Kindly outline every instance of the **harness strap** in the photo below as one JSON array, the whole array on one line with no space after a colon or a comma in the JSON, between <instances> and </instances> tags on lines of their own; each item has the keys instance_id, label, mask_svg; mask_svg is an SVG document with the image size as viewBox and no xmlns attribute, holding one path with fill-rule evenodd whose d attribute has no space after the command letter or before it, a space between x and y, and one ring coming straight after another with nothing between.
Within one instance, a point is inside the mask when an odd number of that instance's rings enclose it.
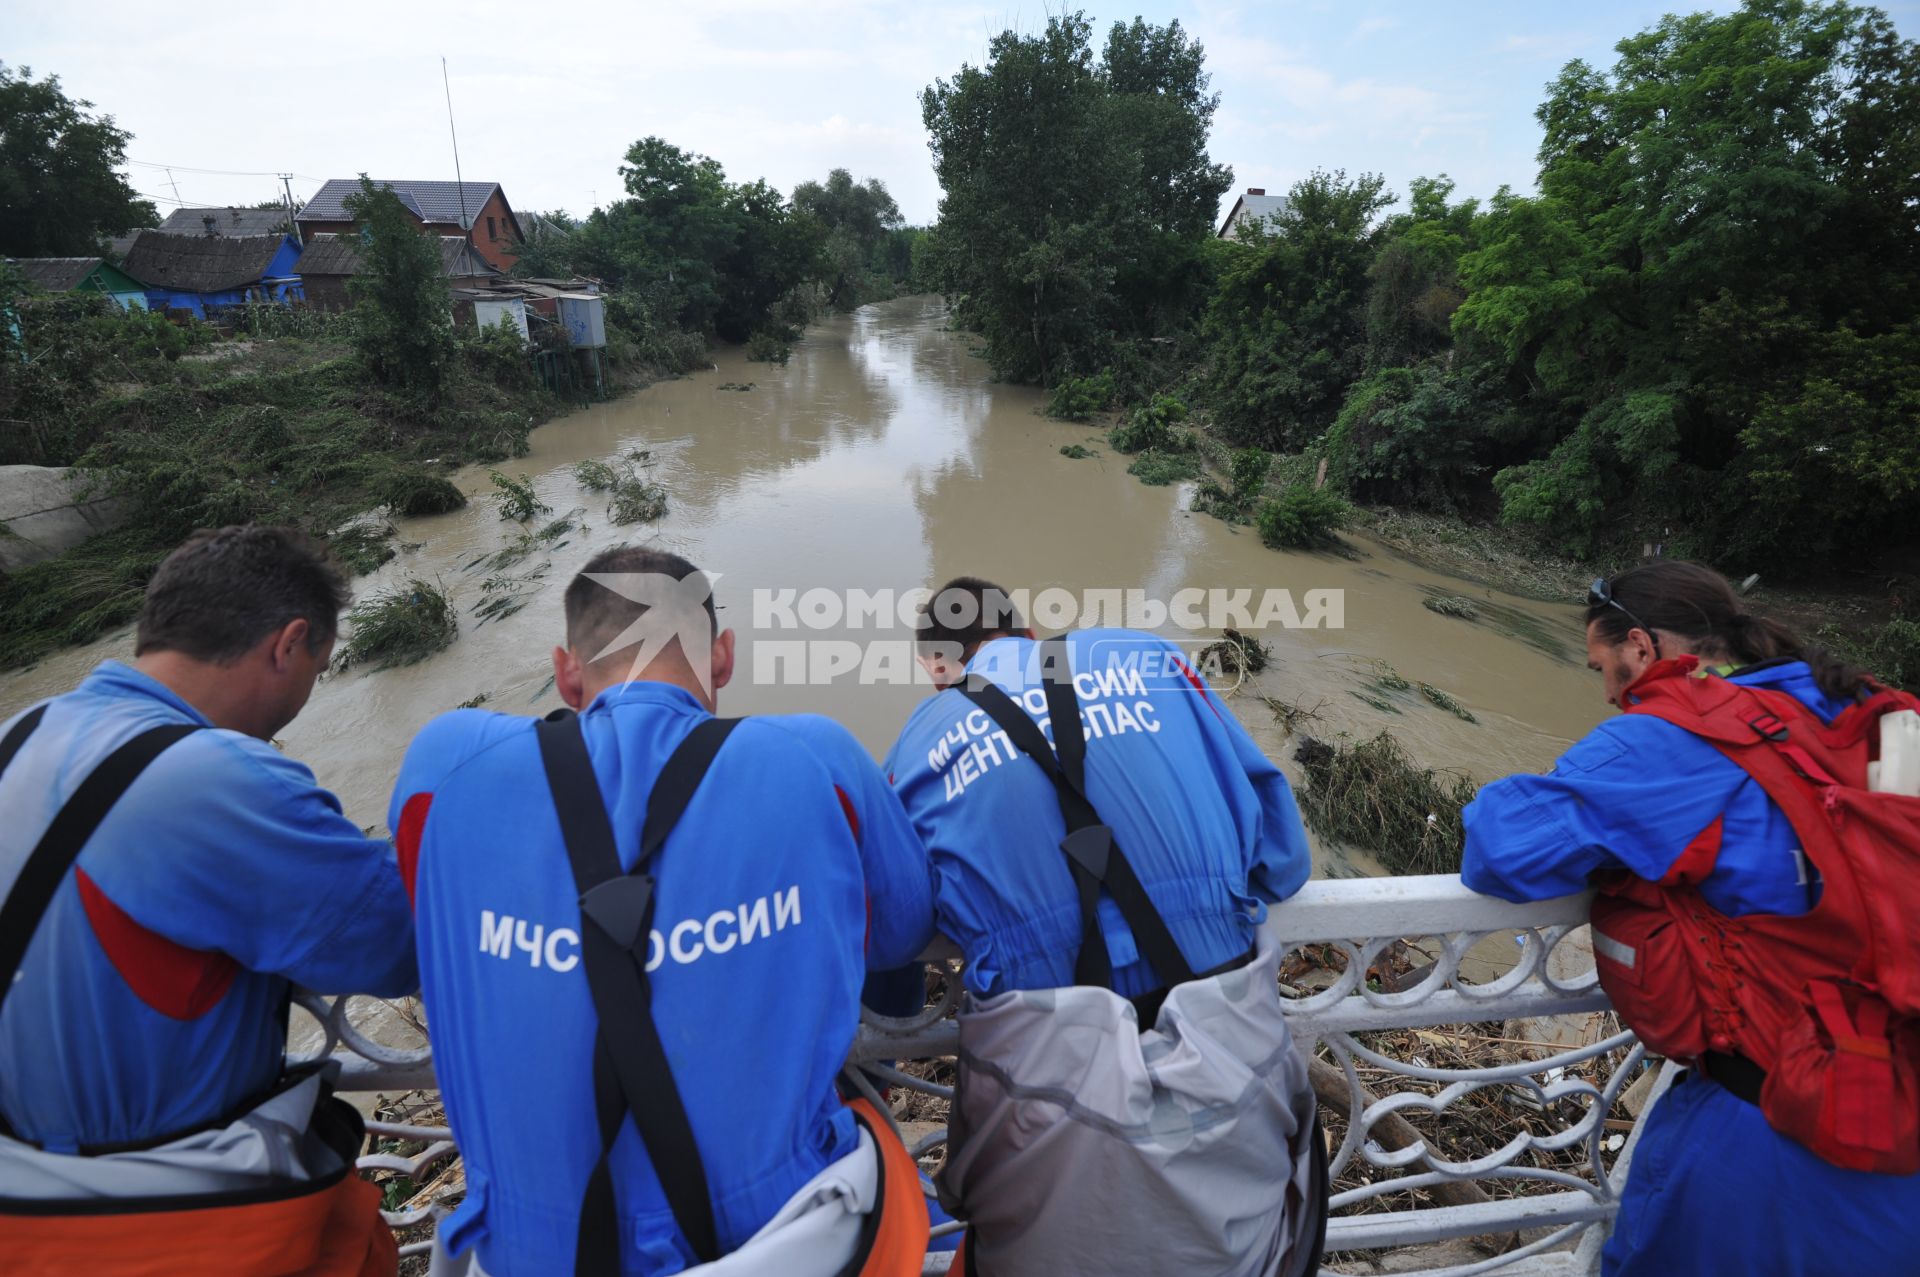
<instances>
[{"instance_id":1,"label":"harness strap","mask_svg":"<svg viewBox=\"0 0 1920 1277\"><path fill-rule=\"evenodd\" d=\"M1068 860L1079 899L1083 935L1075 966L1076 984L1112 988L1111 962L1099 924L1097 906L1103 888L1114 901L1158 979L1167 987L1191 981L1195 975L1164 919L1139 880L1108 825L1102 822L1085 789L1086 742L1064 638L1056 637L1041 642L1039 656L1054 741L1050 746L1035 721L996 685L974 674L958 688L1004 730L1012 744L1033 759L1054 786L1067 833L1060 845Z\"/></svg>"},{"instance_id":2,"label":"harness strap","mask_svg":"<svg viewBox=\"0 0 1920 1277\"><path fill-rule=\"evenodd\" d=\"M700 1262L717 1260L719 1249L706 1171L652 1013L650 985L645 970L655 885L646 868L666 840L738 719L709 719L696 726L670 757L654 784L641 837L641 851L631 871L622 872L614 835L577 716L564 712L536 724L536 734L580 898L582 918L582 961L599 1025L593 1066L595 1107L603 1145L582 1200L574 1271L578 1277L602 1277L620 1271L618 1214L609 1156L625 1117L631 1115L676 1222Z\"/></svg>"},{"instance_id":3,"label":"harness strap","mask_svg":"<svg viewBox=\"0 0 1920 1277\"><path fill-rule=\"evenodd\" d=\"M4 1002L37 928L76 858L109 811L154 759L176 742L201 729L198 723L172 723L147 729L118 747L86 777L59 811L23 863L0 909L0 1005ZM41 720L43 706L22 719L0 744L0 770L5 767Z\"/></svg>"},{"instance_id":4,"label":"harness strap","mask_svg":"<svg viewBox=\"0 0 1920 1277\"><path fill-rule=\"evenodd\" d=\"M40 704L24 714L0 741L0 774L3 774L20 748L39 725L46 711L46 704Z\"/></svg>"}]
</instances>

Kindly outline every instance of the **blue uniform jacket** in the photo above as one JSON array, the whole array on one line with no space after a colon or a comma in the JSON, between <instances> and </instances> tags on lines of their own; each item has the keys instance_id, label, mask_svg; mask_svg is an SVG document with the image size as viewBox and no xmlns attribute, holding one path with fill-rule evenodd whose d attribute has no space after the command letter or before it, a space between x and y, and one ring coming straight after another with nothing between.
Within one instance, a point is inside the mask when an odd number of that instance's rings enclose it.
<instances>
[{"instance_id":1,"label":"blue uniform jacket","mask_svg":"<svg viewBox=\"0 0 1920 1277\"><path fill-rule=\"evenodd\" d=\"M282 1010L291 982L321 990L401 996L416 987L411 917L391 846L365 837L305 766L251 736L209 727L170 746L115 805L77 858L27 950L18 980L0 1013L0 1110L20 1134L54 1151L151 1140L215 1122L272 1084L279 1073L286 1041ZM0 780L0 888L10 887L26 857L73 791L111 751L151 726L207 719L162 684L120 662L107 661L71 692L50 701L44 719Z\"/></svg>"},{"instance_id":2,"label":"blue uniform jacket","mask_svg":"<svg viewBox=\"0 0 1920 1277\"><path fill-rule=\"evenodd\" d=\"M1723 817L1720 857L1699 889L1713 907L1732 916L1756 912L1804 914L1819 892L1787 819L1748 775L1711 745L1652 715L1619 714L1574 744L1545 776L1514 776L1488 784L1467 808L1463 881L1474 890L1519 902L1584 890L1594 871L1623 868L1655 882L1664 877L1694 838ZM1920 1272L1911 1249L1912 1221L1920 1216L1920 1176L1897 1178L1839 1170L1772 1130L1759 1110L1703 1077L1691 1077L1668 1093L1648 1115L1630 1170L1617 1228L1604 1253L1604 1271L1612 1277L1724 1272L1766 1276ZM1789 692L1829 721L1846 706L1820 692L1806 663L1792 660L1734 672L1733 681Z\"/></svg>"},{"instance_id":3,"label":"blue uniform jacket","mask_svg":"<svg viewBox=\"0 0 1920 1277\"><path fill-rule=\"evenodd\" d=\"M1191 672L1174 645L1154 635L1118 629L1085 629L1066 636L1087 738L1088 794L1196 972L1219 966L1247 952L1270 903L1297 892L1311 872L1310 852L1289 784L1236 720ZM967 954L966 985L977 994L1071 985L1082 935L1077 893L1060 843L1066 830L1054 787L1035 762L1015 750L1003 731L957 689L947 689L916 708L885 765L934 862L939 926ZM969 666L1020 702L1052 740L1035 641L1008 636L983 645ZM1099 906L1118 993L1136 997L1158 984L1111 899Z\"/></svg>"},{"instance_id":4,"label":"blue uniform jacket","mask_svg":"<svg viewBox=\"0 0 1920 1277\"><path fill-rule=\"evenodd\" d=\"M879 771L848 732L822 717L751 717L733 732L651 869L658 886L648 965L655 1016L708 1178L722 1248L743 1244L808 1180L856 1146L856 1129L833 1087L856 1032L865 965L900 966L932 939L931 887L925 853ZM463 709L434 720L408 749L390 815L404 861L413 854L422 982L443 1098L466 1163L468 1195L441 1234L455 1254L473 1247L493 1277L571 1272L582 1194L599 1150L591 1080L596 1019L580 959L578 898L530 718ZM601 693L581 721L624 864L632 866L653 782L670 753L707 713L690 694L662 683L632 682ZM613 1162L626 1274L672 1274L694 1263L631 1121L617 1139Z\"/></svg>"}]
</instances>

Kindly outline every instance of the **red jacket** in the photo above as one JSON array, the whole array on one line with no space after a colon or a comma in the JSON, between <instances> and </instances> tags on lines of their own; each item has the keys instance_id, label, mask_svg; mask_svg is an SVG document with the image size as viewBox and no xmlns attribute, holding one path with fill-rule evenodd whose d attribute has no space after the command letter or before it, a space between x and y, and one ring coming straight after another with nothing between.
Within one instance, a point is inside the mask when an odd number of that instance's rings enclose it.
<instances>
[{"instance_id":1,"label":"red jacket","mask_svg":"<svg viewBox=\"0 0 1920 1277\"><path fill-rule=\"evenodd\" d=\"M1750 775L1789 819L1822 883L1820 902L1804 916L1724 915L1707 904L1697 889L1718 856L1718 823L1699 836L1660 883L1621 873L1602 883L1592 914L1596 967L1619 1013L1652 1049L1689 1064L1711 1051L1745 1056L1767 1072L1759 1103L1772 1126L1839 1167L1896 1174L1920 1171L1920 926L1920 799L1868 791L1867 764L1877 752L1881 714L1920 706L1913 696L1876 687L1871 698L1846 710L1828 724L1791 695L1707 676L1690 656L1659 662L1628 690L1625 712L1652 714L1702 738Z\"/></svg>"}]
</instances>

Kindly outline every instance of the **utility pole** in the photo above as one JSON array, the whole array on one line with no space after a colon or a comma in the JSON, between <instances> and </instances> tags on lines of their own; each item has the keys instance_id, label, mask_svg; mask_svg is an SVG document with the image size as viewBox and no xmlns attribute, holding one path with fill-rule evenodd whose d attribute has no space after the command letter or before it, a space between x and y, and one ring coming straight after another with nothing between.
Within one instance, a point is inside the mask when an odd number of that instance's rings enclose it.
<instances>
[{"instance_id":1,"label":"utility pole","mask_svg":"<svg viewBox=\"0 0 1920 1277\"><path fill-rule=\"evenodd\" d=\"M446 97L456 174L456 184L459 195L462 225L467 244L471 249L473 228L464 201L464 183L460 167L458 148L446 61L444 55L442 59L443 77L443 87Z\"/></svg>"},{"instance_id":2,"label":"utility pole","mask_svg":"<svg viewBox=\"0 0 1920 1277\"><path fill-rule=\"evenodd\" d=\"M277 175L282 180L288 214L288 223L291 233L304 248L304 239L301 233L296 220L297 214L290 188L291 173L282 173Z\"/></svg>"}]
</instances>

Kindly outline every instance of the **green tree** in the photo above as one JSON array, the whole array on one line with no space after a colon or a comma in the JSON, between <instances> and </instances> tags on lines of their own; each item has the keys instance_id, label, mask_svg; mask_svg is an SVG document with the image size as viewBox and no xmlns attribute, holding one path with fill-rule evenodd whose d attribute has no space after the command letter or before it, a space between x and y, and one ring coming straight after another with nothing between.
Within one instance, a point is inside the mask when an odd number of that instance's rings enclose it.
<instances>
[{"instance_id":1,"label":"green tree","mask_svg":"<svg viewBox=\"0 0 1920 1277\"><path fill-rule=\"evenodd\" d=\"M1276 449L1297 449L1331 425L1350 386L1362 373L1367 343L1368 276L1381 232L1375 217L1395 199L1379 175L1317 172L1293 186L1283 211L1227 247L1207 326L1214 343L1208 390L1216 421L1234 442Z\"/></svg>"},{"instance_id":2,"label":"green tree","mask_svg":"<svg viewBox=\"0 0 1920 1277\"><path fill-rule=\"evenodd\" d=\"M847 169L833 169L825 183L808 181L795 187L791 202L796 213L814 219L822 229L824 240L820 270L829 305L839 309L851 309L874 296L887 294L887 286L906 279L911 269L909 240L903 261L896 236L904 220L893 198L879 178L856 183Z\"/></svg>"},{"instance_id":3,"label":"green tree","mask_svg":"<svg viewBox=\"0 0 1920 1277\"><path fill-rule=\"evenodd\" d=\"M1074 13L1050 19L1039 35L1004 32L990 41L988 61L928 87L920 99L943 192L939 224L922 256L935 284L953 300L959 321L983 333L988 359L1002 377L1030 381L1089 374L1138 352L1143 342L1190 322L1203 288L1200 244L1231 175L1205 157L1205 141L1217 98L1208 95L1202 50L1174 23L1164 28L1115 24L1102 59L1094 59L1089 20Z\"/></svg>"},{"instance_id":4,"label":"green tree","mask_svg":"<svg viewBox=\"0 0 1920 1277\"><path fill-rule=\"evenodd\" d=\"M1538 524L1576 551L1655 538L1695 553L1783 561L1868 543L1911 525L1916 507L1905 431L1887 424L1910 399L1916 377L1905 358L1920 291L1920 47L1899 39L1885 13L1841 3L1749 0L1736 12L1672 17L1621 43L1611 73L1569 63L1543 103L1540 196L1495 201L1480 245L1459 262L1468 293L1454 320L1456 333L1482 340L1513 368L1539 409L1574 421L1545 455L1501 472L1496 481L1508 519Z\"/></svg>"},{"instance_id":5,"label":"green tree","mask_svg":"<svg viewBox=\"0 0 1920 1277\"><path fill-rule=\"evenodd\" d=\"M117 169L125 164L125 148L132 135L117 127L112 116L91 114L92 103L66 97L57 76L35 81L29 68L11 69L0 62L0 256L81 256L99 253L107 236L158 223L155 205L139 196Z\"/></svg>"},{"instance_id":6,"label":"green tree","mask_svg":"<svg viewBox=\"0 0 1920 1277\"><path fill-rule=\"evenodd\" d=\"M362 268L347 284L352 295L355 341L360 358L374 379L430 408L440 403L450 373L455 347L448 295L437 239L422 232L391 188L376 187L363 173L360 190L346 198L345 209L360 226Z\"/></svg>"}]
</instances>

